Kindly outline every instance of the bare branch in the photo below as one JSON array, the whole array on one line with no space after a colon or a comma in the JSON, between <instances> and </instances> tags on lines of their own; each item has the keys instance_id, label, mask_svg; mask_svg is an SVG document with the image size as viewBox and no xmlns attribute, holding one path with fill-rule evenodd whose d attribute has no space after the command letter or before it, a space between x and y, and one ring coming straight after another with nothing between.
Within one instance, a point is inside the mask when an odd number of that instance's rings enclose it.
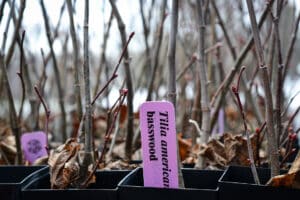
<instances>
[{"instance_id":1,"label":"bare branch","mask_svg":"<svg viewBox=\"0 0 300 200\"><path fill-rule=\"evenodd\" d=\"M130 42L135 33L133 32L132 32L129 37L129 38L126 43L126 44L123 48L121 55L117 64L115 67L111 77L110 78L99 92L98 91L94 98L92 102L91 101L91 105L94 105L96 101L99 97L104 91L113 80L118 76L117 73L118 69L125 54L125 53L127 50L128 45Z\"/></svg>"},{"instance_id":2,"label":"bare branch","mask_svg":"<svg viewBox=\"0 0 300 200\"><path fill-rule=\"evenodd\" d=\"M45 128L45 132L47 137L46 136L47 140L47 148L48 146L48 126L49 122L50 114L51 113L48 107L37 86L34 86L34 89L43 106L46 116Z\"/></svg>"},{"instance_id":3,"label":"bare branch","mask_svg":"<svg viewBox=\"0 0 300 200\"><path fill-rule=\"evenodd\" d=\"M203 144L207 142L209 137L210 131L210 109L209 100L208 87L207 72L205 60L205 22L203 10L204 6L201 1L196 1L197 15L197 19L199 23L198 41L199 45L199 71L201 95L201 103L202 117L201 128L203 131L202 137L200 139L200 144ZM204 164L203 159L198 158L200 159L196 165L196 166L202 168L204 167Z\"/></svg>"},{"instance_id":4,"label":"bare branch","mask_svg":"<svg viewBox=\"0 0 300 200\"><path fill-rule=\"evenodd\" d=\"M71 0L68 0L66 1L68 10L70 25L70 31L74 53L73 63L74 73L74 85L75 95L77 106L78 118L81 119L82 117L82 104L80 88L79 74L80 70L80 65L79 52L78 45L75 28L72 9L72 4Z\"/></svg>"},{"instance_id":5,"label":"bare branch","mask_svg":"<svg viewBox=\"0 0 300 200\"><path fill-rule=\"evenodd\" d=\"M239 109L242 116L244 127L245 132L247 140L248 155L250 160L251 165L251 169L254 179L255 183L259 185L260 183L255 165L253 154L253 151L250 136L247 126L245 114L242 103L241 102L239 94L240 78L241 80L242 73L245 69L245 67L243 66L240 71L238 78L237 84L236 86L232 86L232 90L237 100Z\"/></svg>"},{"instance_id":6,"label":"bare branch","mask_svg":"<svg viewBox=\"0 0 300 200\"><path fill-rule=\"evenodd\" d=\"M287 73L291 60L293 53L294 48L297 37L298 30L299 28L300 16L300 12L299 12L294 26L294 30L291 36L291 37L285 58L284 64L283 77L283 83L286 77Z\"/></svg>"},{"instance_id":7,"label":"bare branch","mask_svg":"<svg viewBox=\"0 0 300 200\"><path fill-rule=\"evenodd\" d=\"M26 6L26 0L21 0L20 3L21 3L19 11L19 17L15 25L15 28L14 33L12 38L12 42L8 50L6 58L6 65L9 65L11 59L14 51L15 44L19 35L19 30L21 26L23 18L23 14ZM14 16L14 12L13 10L13 14ZM14 8L14 6L11 7Z\"/></svg>"},{"instance_id":8,"label":"bare branch","mask_svg":"<svg viewBox=\"0 0 300 200\"><path fill-rule=\"evenodd\" d=\"M113 12L111 11L110 17L107 26L106 31L103 36L103 41L101 55L99 65L99 70L97 71L96 80L96 86L94 90L94 96L96 96L99 88L100 82L101 73L103 69L106 65L106 51L108 39L111 26L113 18Z\"/></svg>"},{"instance_id":9,"label":"bare branch","mask_svg":"<svg viewBox=\"0 0 300 200\"><path fill-rule=\"evenodd\" d=\"M251 49L254 41L253 39L253 35L251 35L246 44L243 48L235 61L234 65L230 72L226 77L222 83L219 87L217 91L212 99L210 103L211 107L215 107L215 109L219 109L217 108L220 107L220 104L216 105L217 106L214 105L216 101L217 96L219 95L221 96L220 99L224 99L230 86L233 80L235 75L238 71L242 65L241 65L243 61L246 57L248 53ZM274 0L269 0L266 7L263 12L261 17L260 18L258 24L258 26L260 29L267 16L269 12L269 7L273 6Z\"/></svg>"},{"instance_id":10,"label":"bare branch","mask_svg":"<svg viewBox=\"0 0 300 200\"><path fill-rule=\"evenodd\" d=\"M90 87L90 80L89 59L89 0L85 0L84 13L84 34L83 38L84 42L83 46L84 54L83 69L84 75L84 79L85 101L85 116L84 120L85 140L85 154L84 158L83 165L85 169L84 171L88 169L88 167L92 162L93 164L93 148L92 150L93 144L93 139L92 118L92 108L91 104Z\"/></svg>"},{"instance_id":11,"label":"bare branch","mask_svg":"<svg viewBox=\"0 0 300 200\"><path fill-rule=\"evenodd\" d=\"M22 34L21 45L21 49L20 64L19 69L20 69L18 73L17 71L17 74L19 77L21 81L22 91L21 105L20 108L18 116L19 122L21 121L23 110L23 108L25 100L25 85L23 77L23 66L24 56L23 45L25 36L25 32L24 30Z\"/></svg>"},{"instance_id":12,"label":"bare branch","mask_svg":"<svg viewBox=\"0 0 300 200\"><path fill-rule=\"evenodd\" d=\"M255 14L252 1L251 0L247 0L247 4L250 17L252 30L256 52L261 73L261 78L263 82L264 89L266 101L266 119L267 127L268 151L270 159L271 177L273 177L279 174L279 157L277 143L274 132L275 134L273 119L273 105L272 94L270 86L268 70L267 71L267 66L265 64L263 51L262 46L260 39L258 26L256 21Z\"/></svg>"},{"instance_id":13,"label":"bare branch","mask_svg":"<svg viewBox=\"0 0 300 200\"><path fill-rule=\"evenodd\" d=\"M47 37L48 43L50 49L51 55L53 62L54 71L57 84L57 88L58 92L60 109L61 109L62 119L62 131L63 141L66 141L67 137L66 128L66 113L64 103L64 94L61 83L60 73L58 68L57 61L55 53L53 49L53 38L52 38L50 29L49 20L45 7L43 0L40 0L40 3L42 10L44 21L45 28Z\"/></svg>"},{"instance_id":14,"label":"bare branch","mask_svg":"<svg viewBox=\"0 0 300 200\"><path fill-rule=\"evenodd\" d=\"M164 26L163 26L166 16L165 12L167 4L167 1L163 1L161 6L160 13L160 20L158 28L158 32L155 45L154 50L151 66L151 74L148 85L148 92L147 96L146 101L151 101L152 99L152 95L154 86L154 82L156 75L159 62L159 56L161 45L163 34L163 32Z\"/></svg>"},{"instance_id":15,"label":"bare branch","mask_svg":"<svg viewBox=\"0 0 300 200\"><path fill-rule=\"evenodd\" d=\"M8 79L8 78L5 61L4 58L4 54L0 53L0 65L2 72L3 82L6 89L9 104L10 116L10 122L12 130L14 134L16 143L17 151L17 162L18 164L22 164L22 157L21 140L20 142L21 136L21 130L20 126L16 112L15 106L14 105L14 101L10 85Z\"/></svg>"},{"instance_id":16,"label":"bare branch","mask_svg":"<svg viewBox=\"0 0 300 200\"><path fill-rule=\"evenodd\" d=\"M133 122L134 118L133 113L133 95L134 97L133 88L131 75L130 68L130 60L127 48L124 54L125 62L124 62L126 77L126 83L128 91L127 102L128 109L127 120L128 118L127 125L127 135L125 145L125 151L126 159L131 160L132 152L132 141L134 132L133 128ZM117 20L119 30L121 38L123 48L126 46L127 42L127 38L126 34L125 25L122 19L118 9L115 4L115 0L110 0L110 3L114 14Z\"/></svg>"}]
</instances>

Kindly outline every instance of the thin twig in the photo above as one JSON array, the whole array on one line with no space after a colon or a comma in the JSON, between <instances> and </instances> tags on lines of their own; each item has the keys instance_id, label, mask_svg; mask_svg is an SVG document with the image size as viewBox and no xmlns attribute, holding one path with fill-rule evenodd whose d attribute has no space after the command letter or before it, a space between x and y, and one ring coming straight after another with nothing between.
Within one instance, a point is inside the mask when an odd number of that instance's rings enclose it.
<instances>
[{"instance_id":1,"label":"thin twig","mask_svg":"<svg viewBox=\"0 0 300 200\"><path fill-rule=\"evenodd\" d=\"M228 33L227 28L226 30L225 24L222 18L216 5L215 0L212 0L211 2L218 19L220 25L222 30L227 44L230 51L231 57L232 55L233 60L236 60L237 58L236 52ZM257 120L258 124L262 123L263 119L262 115L257 104L257 103L254 98L252 94L251 96L251 91L252 90L248 89L247 84L245 77L241 77L243 87L247 88L245 91L246 97L249 101L249 102L253 109L255 116ZM218 110L215 110L212 115L212 121L215 121L216 117L217 119ZM211 128L213 125L214 124L211 124Z\"/></svg>"},{"instance_id":2,"label":"thin twig","mask_svg":"<svg viewBox=\"0 0 300 200\"><path fill-rule=\"evenodd\" d=\"M0 54L0 65L2 72L3 82L6 89L9 104L10 114L10 120L11 128L14 134L16 143L17 153L17 162L20 166L22 163L22 158L21 139L21 129L16 112L15 106L14 105L14 101L10 85L8 79L8 78L4 55L1 51Z\"/></svg>"},{"instance_id":3,"label":"thin twig","mask_svg":"<svg viewBox=\"0 0 300 200\"><path fill-rule=\"evenodd\" d=\"M167 15L166 15L165 11L166 12L167 1L163 1L161 6L160 13L160 21L158 27L158 32L155 40L156 42L154 47L154 51L151 66L151 74L148 85L148 92L147 96L146 101L151 101L152 99L152 95L154 87L154 82L156 75L159 63L159 57L161 45L163 34L164 27L163 25Z\"/></svg>"},{"instance_id":4,"label":"thin twig","mask_svg":"<svg viewBox=\"0 0 300 200\"><path fill-rule=\"evenodd\" d=\"M58 21L54 29L52 37L52 43L57 39L59 35L59 31L58 31L60 27L61 23L61 21L63 14L65 6L65 2L64 2L60 9L60 12ZM51 50L45 57L45 61L47 64L50 60L52 56L51 54Z\"/></svg>"},{"instance_id":5,"label":"thin twig","mask_svg":"<svg viewBox=\"0 0 300 200\"><path fill-rule=\"evenodd\" d=\"M85 188L89 182L93 175L97 169L100 163L103 162L104 156L106 152L106 147L108 143L110 136L115 126L114 126L118 115L121 109L121 105L122 105L127 95L128 90L122 89L124 90L120 90L120 95L115 104L110 110L109 112L113 112L113 118L112 122L109 127L107 127L105 135L105 139L103 147L101 154L94 167L93 170L85 180L81 186L81 188ZM119 102L119 106L115 110L113 109L118 102Z\"/></svg>"},{"instance_id":6,"label":"thin twig","mask_svg":"<svg viewBox=\"0 0 300 200\"><path fill-rule=\"evenodd\" d=\"M224 99L231 84L233 80L235 75L238 71L242 65L243 60L245 59L248 53L251 49L254 41L253 39L253 35L251 35L248 40L246 44L243 48L235 61L233 68L231 70L219 87L216 92L213 96L210 103L211 107L215 107L216 110L217 108L221 106L219 102L219 104L215 106L215 102L216 102L218 96L220 95L220 99L222 100ZM260 28L267 17L269 12L269 7L273 6L274 0L269 0L266 7L263 12L260 18L258 23L258 27ZM218 101L221 102L223 101Z\"/></svg>"},{"instance_id":7,"label":"thin twig","mask_svg":"<svg viewBox=\"0 0 300 200\"><path fill-rule=\"evenodd\" d=\"M109 36L109 34L111 27L112 21L114 16L112 10L111 12L107 26L106 31L103 36L103 42L101 51L100 62L99 70L97 71L96 80L96 85L94 91L94 96L97 95L98 89L99 89L101 73L104 67L107 65L106 60L106 52L107 44Z\"/></svg>"},{"instance_id":8,"label":"thin twig","mask_svg":"<svg viewBox=\"0 0 300 200\"><path fill-rule=\"evenodd\" d=\"M285 107L285 108L282 112L281 117L285 116L285 115L287 112L289 107L296 97L300 94L300 90L294 94L290 99L286 106Z\"/></svg>"},{"instance_id":9,"label":"thin twig","mask_svg":"<svg viewBox=\"0 0 300 200\"><path fill-rule=\"evenodd\" d=\"M2 20L3 17L5 5L7 1L8 0L3 0L0 6L0 25Z\"/></svg>"},{"instance_id":10,"label":"thin twig","mask_svg":"<svg viewBox=\"0 0 300 200\"><path fill-rule=\"evenodd\" d=\"M191 68L197 59L196 55L192 55L192 56L189 61L186 65L187 66L184 66L183 70L180 72L179 73L176 77L176 81L179 81L182 77L187 71L187 70Z\"/></svg>"},{"instance_id":11,"label":"thin twig","mask_svg":"<svg viewBox=\"0 0 300 200\"><path fill-rule=\"evenodd\" d=\"M145 46L146 60L146 67L147 73L150 73L151 71L151 57L149 44L148 39L149 34L150 30L149 31L150 25L147 25L146 19L145 18L143 4L144 6L143 0L139 0L140 13L142 21L144 37Z\"/></svg>"},{"instance_id":12,"label":"thin twig","mask_svg":"<svg viewBox=\"0 0 300 200\"><path fill-rule=\"evenodd\" d=\"M7 39L7 35L9 28L10 22L12 18L14 11L15 0L13 0L13 3L12 1L10 8L11 6L9 14L5 27L3 34L3 35L1 50L3 54L5 51Z\"/></svg>"},{"instance_id":13,"label":"thin twig","mask_svg":"<svg viewBox=\"0 0 300 200\"><path fill-rule=\"evenodd\" d=\"M110 78L103 87L100 91L98 91L91 103L91 105L94 105L96 101L99 97L113 80L118 76L117 73L119 67L123 58L124 58L125 54L125 53L127 50L128 45L130 42L135 33L133 32L132 32L129 37L124 47L123 48L121 55L118 62L115 67L113 72Z\"/></svg>"},{"instance_id":14,"label":"thin twig","mask_svg":"<svg viewBox=\"0 0 300 200\"><path fill-rule=\"evenodd\" d=\"M176 40L178 24L178 0L172 0L172 1L171 22L169 35L168 54L167 52L168 64L169 73L168 90L168 100L172 103L176 110Z\"/></svg>"},{"instance_id":15,"label":"thin twig","mask_svg":"<svg viewBox=\"0 0 300 200\"><path fill-rule=\"evenodd\" d=\"M48 129L50 114L51 112L48 107L43 97L42 96L40 91L39 90L37 84L36 86L35 84L34 89L43 106L46 116L45 127L45 132L47 141L46 145L47 143L47 148L48 146Z\"/></svg>"},{"instance_id":16,"label":"thin twig","mask_svg":"<svg viewBox=\"0 0 300 200\"><path fill-rule=\"evenodd\" d=\"M126 83L128 91L127 102L128 109L127 118L127 135L125 145L125 153L126 159L131 160L132 152L132 140L134 132L133 122L134 118L133 111L133 102L134 92L131 75L130 68L130 59L127 48L124 54L125 61L124 63L126 78ZM126 46L127 42L127 38L126 34L125 25L117 7L114 0L110 0L110 3L115 16L117 20L119 30L121 38L123 48Z\"/></svg>"},{"instance_id":17,"label":"thin twig","mask_svg":"<svg viewBox=\"0 0 300 200\"><path fill-rule=\"evenodd\" d=\"M80 63L79 54L78 43L76 35L75 27L74 22L72 10L72 4L71 0L68 0L66 1L68 10L70 25L70 32L72 41L74 56L73 60L74 76L74 89L77 106L77 108L78 118L81 119L82 117L82 104L80 88L79 74L80 70Z\"/></svg>"},{"instance_id":18,"label":"thin twig","mask_svg":"<svg viewBox=\"0 0 300 200\"><path fill-rule=\"evenodd\" d=\"M294 50L295 42L296 44L297 35L299 27L300 17L300 13L299 11L297 18L295 22L294 29L290 38L290 41L288 46L287 51L285 58L284 65L285 67L283 71L283 83L286 77L291 60Z\"/></svg>"},{"instance_id":19,"label":"thin twig","mask_svg":"<svg viewBox=\"0 0 300 200\"><path fill-rule=\"evenodd\" d=\"M197 132L199 137L201 137L201 130L197 122L198 121L192 120L194 119L189 119L189 123L190 123L195 127L196 131Z\"/></svg>"},{"instance_id":20,"label":"thin twig","mask_svg":"<svg viewBox=\"0 0 300 200\"><path fill-rule=\"evenodd\" d=\"M15 25L15 28L13 36L11 41L12 41L7 53L5 63L6 61L6 65L8 66L10 62L13 55L14 49L17 39L19 35L19 30L21 26L23 18L24 11L26 6L26 0L21 0L20 2L19 17ZM14 16L14 12L13 10L13 14ZM14 8L14 6L11 7Z\"/></svg>"},{"instance_id":21,"label":"thin twig","mask_svg":"<svg viewBox=\"0 0 300 200\"><path fill-rule=\"evenodd\" d=\"M21 105L20 108L18 116L19 123L21 121L23 110L25 99L25 85L23 77L23 66L24 56L23 45L25 36L25 32L24 30L22 34L21 45L21 52L20 61L19 72L17 72L17 74L19 77L21 81L22 89Z\"/></svg>"},{"instance_id":22,"label":"thin twig","mask_svg":"<svg viewBox=\"0 0 300 200\"><path fill-rule=\"evenodd\" d=\"M240 81L242 74L242 73L245 69L245 67L243 66L240 71L238 78L237 84L236 86L232 86L232 90L236 97L238 104L239 109L242 116L244 128L247 140L248 155L250 160L251 168L252 173L254 178L255 183L259 185L260 183L255 165L253 154L253 151L250 136L247 126L245 114L242 103L241 102L239 94L239 89Z\"/></svg>"},{"instance_id":23,"label":"thin twig","mask_svg":"<svg viewBox=\"0 0 300 200\"><path fill-rule=\"evenodd\" d=\"M50 49L51 55L53 62L53 66L56 80L59 99L59 103L62 116L62 125L61 129L63 138L63 141L66 141L67 137L66 128L67 124L66 123L66 113L64 103L64 94L61 83L60 73L58 67L57 61L55 53L53 49L53 38L52 38L50 29L49 20L45 7L43 0L40 0L40 3L42 10L44 21L45 29L49 47Z\"/></svg>"},{"instance_id":24,"label":"thin twig","mask_svg":"<svg viewBox=\"0 0 300 200\"><path fill-rule=\"evenodd\" d=\"M46 72L47 62L46 64L45 56L43 50L44 49L40 49L43 63L43 70L41 75L39 79L37 85L39 89L40 87L40 92L42 95L46 84L47 77ZM39 124L39 111L38 113L40 106L40 104L41 100L36 106L37 110L36 115L36 119L35 123L36 123L35 127L38 128ZM34 102L35 104L35 100L31 100L32 105ZM31 99L33 99L32 97Z\"/></svg>"},{"instance_id":25,"label":"thin twig","mask_svg":"<svg viewBox=\"0 0 300 200\"><path fill-rule=\"evenodd\" d=\"M223 31L225 39L227 43L229 49L234 60L236 60L236 52L234 47L230 39L228 32L226 31L225 24L216 5L215 0L211 0L211 3L216 14L219 22L219 24L221 27Z\"/></svg>"},{"instance_id":26,"label":"thin twig","mask_svg":"<svg viewBox=\"0 0 300 200\"><path fill-rule=\"evenodd\" d=\"M273 119L273 104L271 88L270 87L269 76L266 64L265 63L264 57L263 50L260 39L258 26L256 21L254 7L253 9L253 4L251 0L247 0L247 4L250 17L251 24L254 41L256 52L261 73L261 78L263 82L264 89L266 102L266 117L267 127L268 151L270 159L271 177L273 177L279 174L279 157L277 141L276 142L275 133Z\"/></svg>"},{"instance_id":27,"label":"thin twig","mask_svg":"<svg viewBox=\"0 0 300 200\"><path fill-rule=\"evenodd\" d=\"M285 138L287 137L289 128L293 122L295 118L299 112L300 110L300 106L298 106L294 113L292 115L289 119L286 126L285 127L285 128L282 135L281 135L280 139L280 143L282 143Z\"/></svg>"}]
</instances>

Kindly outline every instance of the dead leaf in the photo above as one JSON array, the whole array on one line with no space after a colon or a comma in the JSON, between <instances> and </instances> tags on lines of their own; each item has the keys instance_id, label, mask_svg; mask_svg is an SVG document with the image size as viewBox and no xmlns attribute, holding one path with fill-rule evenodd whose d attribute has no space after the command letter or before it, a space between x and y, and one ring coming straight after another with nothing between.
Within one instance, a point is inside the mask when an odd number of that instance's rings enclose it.
<instances>
[{"instance_id":1,"label":"dead leaf","mask_svg":"<svg viewBox=\"0 0 300 200\"><path fill-rule=\"evenodd\" d=\"M0 150L1 148L0 155L0 159L1 163L6 164L14 164L17 152L16 147L13 145L5 143L7 142L1 141L0 142ZM7 163L8 162L10 163Z\"/></svg>"},{"instance_id":2,"label":"dead leaf","mask_svg":"<svg viewBox=\"0 0 300 200\"><path fill-rule=\"evenodd\" d=\"M204 148L200 151L200 155L201 155L207 159L209 160L207 162L210 164L208 165L215 166L221 168L225 166L227 161L225 157L223 157L216 152L213 147L214 146L204 146L206 147L201 147Z\"/></svg>"},{"instance_id":3,"label":"dead leaf","mask_svg":"<svg viewBox=\"0 0 300 200\"><path fill-rule=\"evenodd\" d=\"M108 162L110 163L107 163L105 167L102 165L101 164L100 169L105 170L131 170L136 168L140 166L142 164L136 164L134 163L132 164L125 161L123 161L119 159L119 160Z\"/></svg>"},{"instance_id":4,"label":"dead leaf","mask_svg":"<svg viewBox=\"0 0 300 200\"><path fill-rule=\"evenodd\" d=\"M37 159L36 159L32 165L36 166L41 165L47 165L48 161L48 157L49 159L48 155L46 156L41 157Z\"/></svg>"},{"instance_id":5,"label":"dead leaf","mask_svg":"<svg viewBox=\"0 0 300 200\"><path fill-rule=\"evenodd\" d=\"M246 138L241 136L242 135L237 135L233 136L232 134L225 133L224 136L224 142L225 152L227 160L227 165L231 165L233 164L247 166L250 164L249 161L247 142ZM256 135L252 135L250 138L254 155L256 155L257 148L255 147L257 146L256 141Z\"/></svg>"},{"instance_id":6,"label":"dead leaf","mask_svg":"<svg viewBox=\"0 0 300 200\"><path fill-rule=\"evenodd\" d=\"M229 133L225 133L222 137L217 139L215 138L211 139L207 144L201 145L197 153L198 155L203 156L206 160L207 166L213 166L219 168L223 168L228 165L233 164L245 166L249 165L248 153L247 142L246 138L241 135L234 135ZM257 147L257 135L254 134L250 137L251 141L254 155L256 155ZM195 152L194 148L192 151Z\"/></svg>"},{"instance_id":7,"label":"dead leaf","mask_svg":"<svg viewBox=\"0 0 300 200\"><path fill-rule=\"evenodd\" d=\"M66 143L60 146L56 149L51 152L49 158L48 163L50 167L50 176L51 188L59 189L63 189L68 187L72 185L73 181L79 178L79 164L77 160L78 160L78 153L80 149L80 144L73 138L66 140Z\"/></svg>"},{"instance_id":8,"label":"dead leaf","mask_svg":"<svg viewBox=\"0 0 300 200\"><path fill-rule=\"evenodd\" d=\"M300 151L298 151L298 153L290 169L287 174L281 175L276 176L272 178L271 179L267 184L268 185L276 187L284 187L295 188L300 189Z\"/></svg>"},{"instance_id":9,"label":"dead leaf","mask_svg":"<svg viewBox=\"0 0 300 200\"><path fill-rule=\"evenodd\" d=\"M180 133L177 135L179 150L179 152L181 160L185 160L189 155L191 150L192 144L192 143L191 139L188 139L182 138L182 133Z\"/></svg>"}]
</instances>

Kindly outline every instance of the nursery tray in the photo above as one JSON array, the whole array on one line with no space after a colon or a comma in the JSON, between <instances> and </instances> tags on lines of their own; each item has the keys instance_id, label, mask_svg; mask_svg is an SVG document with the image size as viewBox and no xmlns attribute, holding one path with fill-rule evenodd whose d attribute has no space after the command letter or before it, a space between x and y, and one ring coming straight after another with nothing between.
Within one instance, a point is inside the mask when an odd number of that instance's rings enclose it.
<instances>
[{"instance_id":1,"label":"nursery tray","mask_svg":"<svg viewBox=\"0 0 300 200\"><path fill-rule=\"evenodd\" d=\"M270 169L266 168L257 168L257 170L261 185L258 185L254 183L253 175L252 175L250 167L233 166L229 166L225 171L219 182L219 194L220 200L250 200L267 199L274 200L295 199L299 199L300 195L300 190L296 189L271 187L272 186L264 186L270 178Z\"/></svg>"},{"instance_id":2,"label":"nursery tray","mask_svg":"<svg viewBox=\"0 0 300 200\"><path fill-rule=\"evenodd\" d=\"M120 182L118 192L119 200L164 200L168 199L177 200L197 200L201 199L206 200L216 200L218 197L218 180L224 172L222 171L204 170L186 169L182 169L183 176L185 184L185 188L174 189L166 188L144 187L143 182L143 168L137 168L129 174ZM152 175L155 176L155 174Z\"/></svg>"},{"instance_id":3,"label":"nursery tray","mask_svg":"<svg viewBox=\"0 0 300 200\"><path fill-rule=\"evenodd\" d=\"M117 200L117 186L120 180L130 172L127 170L122 170L100 171L96 171L96 182L92 184L86 189L50 189L50 178L49 169L46 170L41 170L36 173L32 175L31 180L28 180L26 184L22 187L22 200L56 200L60 199L83 200L100 200Z\"/></svg>"},{"instance_id":4,"label":"nursery tray","mask_svg":"<svg viewBox=\"0 0 300 200\"><path fill-rule=\"evenodd\" d=\"M20 195L21 185L24 179L29 175L37 170L38 170L45 167L46 166L0 166L0 199L3 200L18 200L20 199Z\"/></svg>"}]
</instances>

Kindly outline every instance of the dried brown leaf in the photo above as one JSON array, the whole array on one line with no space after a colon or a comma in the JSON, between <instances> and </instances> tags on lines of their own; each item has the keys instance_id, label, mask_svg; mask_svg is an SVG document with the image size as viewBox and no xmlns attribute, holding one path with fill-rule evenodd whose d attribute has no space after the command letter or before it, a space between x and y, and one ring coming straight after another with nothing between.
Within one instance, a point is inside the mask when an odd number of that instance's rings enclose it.
<instances>
[{"instance_id":1,"label":"dried brown leaf","mask_svg":"<svg viewBox=\"0 0 300 200\"><path fill-rule=\"evenodd\" d=\"M200 155L201 155L206 158L209 165L219 167L221 168L225 166L226 164L226 158L223 157L216 152L212 146L204 146L202 150L200 151Z\"/></svg>"},{"instance_id":2,"label":"dried brown leaf","mask_svg":"<svg viewBox=\"0 0 300 200\"><path fill-rule=\"evenodd\" d=\"M245 138L240 135L236 135L234 136L231 134L226 133L225 135L224 133L224 143L226 156L228 165L233 164L248 166L249 164L249 158L248 153L247 142L246 138ZM253 154L256 155L257 148L255 147L257 146L256 141L255 135L253 135L250 137L253 150Z\"/></svg>"},{"instance_id":3,"label":"dried brown leaf","mask_svg":"<svg viewBox=\"0 0 300 200\"><path fill-rule=\"evenodd\" d=\"M73 138L66 140L66 143L58 147L58 148L51 152L49 158L48 163L50 167L50 176L51 187L54 188L59 189L63 189L68 187L71 186L74 181L79 178L79 164L77 160L78 160L78 153L80 149L80 144Z\"/></svg>"},{"instance_id":4,"label":"dried brown leaf","mask_svg":"<svg viewBox=\"0 0 300 200\"><path fill-rule=\"evenodd\" d=\"M0 150L1 148L0 157L1 163L6 164L8 164L7 162L8 160L9 164L15 164L14 163L16 156L17 150L16 152L16 147L13 145L11 145L1 141L0 144Z\"/></svg>"},{"instance_id":5,"label":"dried brown leaf","mask_svg":"<svg viewBox=\"0 0 300 200\"><path fill-rule=\"evenodd\" d=\"M299 151L290 169L287 174L281 175L276 176L272 178L271 179L267 184L268 185L276 187L287 187L300 189L300 151Z\"/></svg>"},{"instance_id":6,"label":"dried brown leaf","mask_svg":"<svg viewBox=\"0 0 300 200\"><path fill-rule=\"evenodd\" d=\"M249 165L248 153L247 142L246 138L240 135L233 135L229 133L225 133L222 137L218 139L212 139L206 144L197 149L193 149L192 152L196 152L205 158L208 165L217 167L222 168L230 164L242 165L247 166ZM257 147L257 135L251 135L251 140L252 146L254 150L254 155L256 155Z\"/></svg>"},{"instance_id":7,"label":"dried brown leaf","mask_svg":"<svg viewBox=\"0 0 300 200\"><path fill-rule=\"evenodd\" d=\"M191 139L186 139L182 137L182 133L179 133L177 137L178 140L179 152L181 160L185 160L189 155L191 151L192 143Z\"/></svg>"}]
</instances>

